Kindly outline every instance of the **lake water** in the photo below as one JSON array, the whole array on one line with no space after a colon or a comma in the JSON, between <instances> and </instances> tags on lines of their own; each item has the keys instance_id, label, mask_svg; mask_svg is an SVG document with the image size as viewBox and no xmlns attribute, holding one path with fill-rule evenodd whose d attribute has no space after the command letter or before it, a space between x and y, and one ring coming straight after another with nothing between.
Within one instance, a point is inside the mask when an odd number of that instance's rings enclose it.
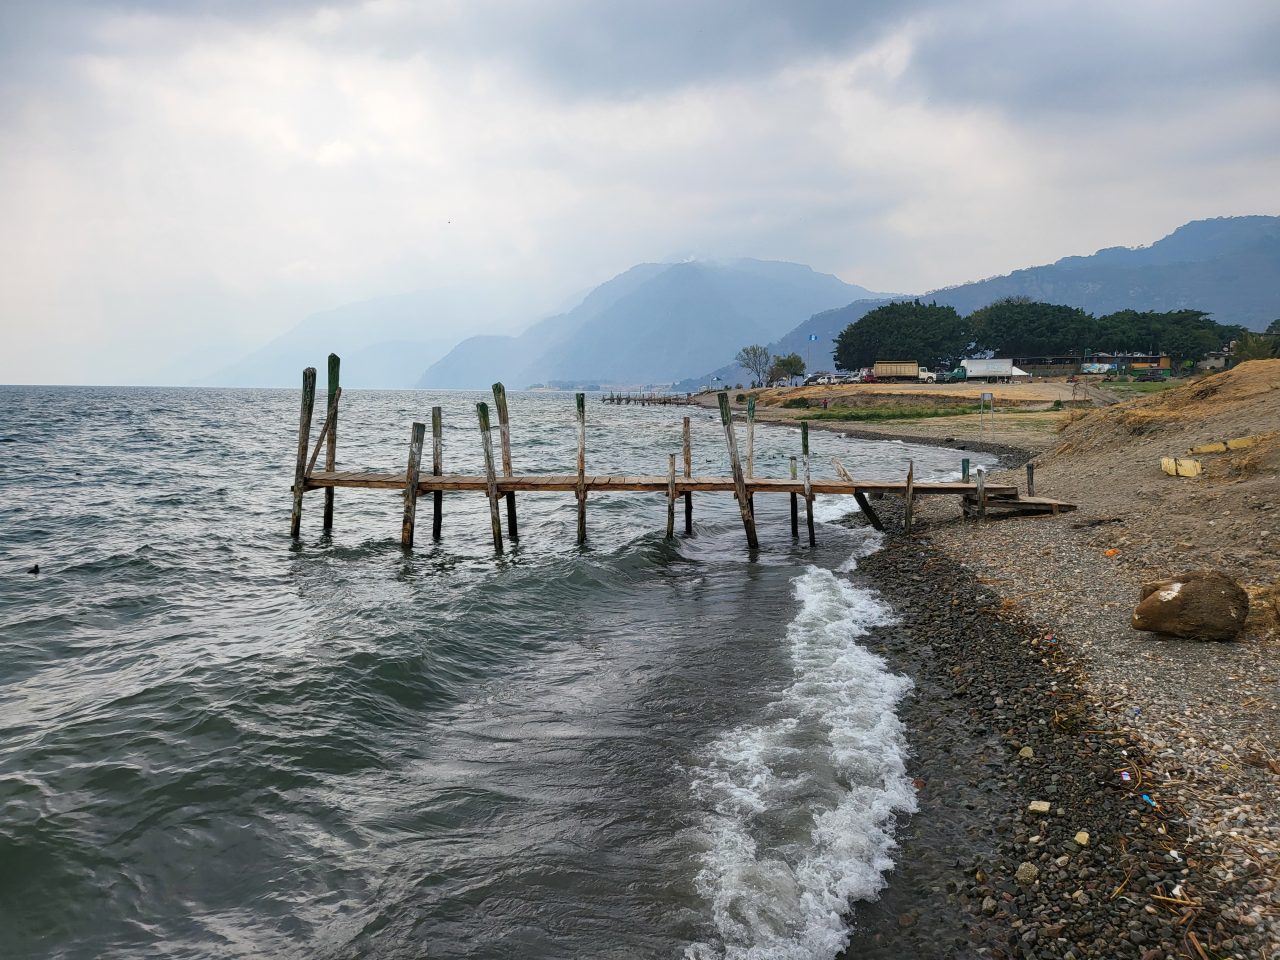
<instances>
[{"instance_id":1,"label":"lake water","mask_svg":"<svg viewBox=\"0 0 1280 960\"><path fill-rule=\"evenodd\" d=\"M893 859L893 820L915 807L895 705L911 688L857 641L898 614L839 575L875 544L875 533L837 521L855 508L851 498L820 498L817 550L791 540L786 496L757 496L761 550L750 558L731 495L695 496L696 535L664 541L665 497L641 494L592 496L586 548L577 547L572 495L520 496L520 544L495 558L482 494L445 494L444 539L430 541L430 498L420 499L416 550L399 548L399 492L339 490L333 535L320 531L321 493L307 495L300 544L287 538L297 419L297 391L0 387L0 955L17 958L356 957L830 958L846 943L848 902L875 896ZM446 470L480 472L474 393L348 391L343 398L338 467L403 470L411 421L444 406ZM588 398L588 472L665 473L667 454L680 451L680 417L693 416L695 473L728 474L722 429L709 410L675 407L616 407ZM577 437L571 395L511 394L514 461L522 472L573 472ZM830 476L833 454L867 478L900 478L913 457L918 480L954 476L960 452L813 433L814 476ZM755 473L783 477L800 443L795 428L758 426Z\"/></svg>"}]
</instances>

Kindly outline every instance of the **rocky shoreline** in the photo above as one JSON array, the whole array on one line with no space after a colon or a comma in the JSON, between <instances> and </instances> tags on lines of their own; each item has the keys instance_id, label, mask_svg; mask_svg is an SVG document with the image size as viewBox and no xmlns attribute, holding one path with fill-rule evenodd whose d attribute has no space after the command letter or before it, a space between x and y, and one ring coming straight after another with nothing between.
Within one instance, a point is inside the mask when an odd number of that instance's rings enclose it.
<instances>
[{"instance_id":1,"label":"rocky shoreline","mask_svg":"<svg viewBox=\"0 0 1280 960\"><path fill-rule=\"evenodd\" d=\"M880 506L889 530L883 550L861 561L852 579L878 590L900 612L901 624L878 630L866 643L917 685L901 713L914 754L908 768L917 779L920 812L899 827L897 864L879 901L857 905L848 957L1137 958L1264 958L1267 931L1236 908L1238 878L1219 871L1221 836L1193 829L1166 757L1154 756L1127 718L1093 697L1081 661L1068 643L1021 618L1016 606L924 536L902 537L898 501L884 500Z\"/></svg>"}]
</instances>

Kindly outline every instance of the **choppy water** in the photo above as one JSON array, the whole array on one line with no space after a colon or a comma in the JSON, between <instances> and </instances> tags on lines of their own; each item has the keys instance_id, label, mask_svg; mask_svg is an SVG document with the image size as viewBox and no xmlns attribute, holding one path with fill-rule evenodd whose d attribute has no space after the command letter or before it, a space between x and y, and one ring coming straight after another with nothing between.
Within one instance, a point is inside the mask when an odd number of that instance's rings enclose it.
<instances>
[{"instance_id":1,"label":"choppy water","mask_svg":"<svg viewBox=\"0 0 1280 960\"><path fill-rule=\"evenodd\" d=\"M594 496L588 515L590 546L576 548L572 496L521 497L521 545L495 559L482 496L446 494L444 541L433 545L420 512L416 551L400 550L398 493L339 490L333 536L320 533L320 494L308 496L301 544L286 538L298 395L289 391L0 387L0 525L0 953L7 957L831 957L845 942L847 901L875 895L893 858L892 820L914 806L894 706L910 687L856 641L895 613L833 572L873 544L866 533L824 521L814 552L790 540L786 497L757 497L762 552L749 560L731 496L695 497L696 536L664 543L665 499L651 495ZM345 395L338 465L401 470L411 421L444 404L446 468L479 470L474 395L354 391ZM679 444L680 408L589 406L589 470L659 474ZM521 469L571 472L575 446L571 397L512 395L514 456ZM911 455L921 479L954 473L959 453L814 434L816 476L839 454L868 476L900 477ZM719 423L694 409L696 472L727 472ZM760 427L756 472L784 476L797 431ZM819 517L833 521L853 504L819 500Z\"/></svg>"}]
</instances>

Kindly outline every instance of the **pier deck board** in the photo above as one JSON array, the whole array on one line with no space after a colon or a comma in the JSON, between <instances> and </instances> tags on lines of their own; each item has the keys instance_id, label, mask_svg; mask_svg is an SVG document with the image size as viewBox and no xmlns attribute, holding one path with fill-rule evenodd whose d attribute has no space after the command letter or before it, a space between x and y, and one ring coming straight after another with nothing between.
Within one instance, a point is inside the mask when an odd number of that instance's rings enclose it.
<instances>
[{"instance_id":1,"label":"pier deck board","mask_svg":"<svg viewBox=\"0 0 1280 960\"><path fill-rule=\"evenodd\" d=\"M315 471L306 481L306 489L357 488L403 490L407 481L404 472L348 471ZM641 492L668 493L669 477L664 475L588 475L585 479L587 492ZM577 474L518 474L497 477L497 492L574 492L577 488ZM811 490L818 495L851 495L856 492L905 495L906 481L856 481L816 479L811 481ZM419 477L418 492L463 491L487 492L487 480L481 475L446 474L437 476L424 474ZM734 478L710 476L685 478L676 476L676 493L733 492ZM756 477L746 481L749 494L804 493L804 482L800 480ZM914 496L957 495L975 492L977 487L973 481L922 482L913 483ZM1017 495L1016 486L987 484L988 496Z\"/></svg>"}]
</instances>

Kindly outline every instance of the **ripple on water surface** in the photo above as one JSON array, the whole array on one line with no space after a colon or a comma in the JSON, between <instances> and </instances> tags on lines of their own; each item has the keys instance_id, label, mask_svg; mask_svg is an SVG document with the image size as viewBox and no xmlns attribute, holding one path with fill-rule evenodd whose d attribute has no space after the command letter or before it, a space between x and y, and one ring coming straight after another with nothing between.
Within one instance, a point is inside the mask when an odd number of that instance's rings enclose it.
<instances>
[{"instance_id":1,"label":"ripple on water surface","mask_svg":"<svg viewBox=\"0 0 1280 960\"><path fill-rule=\"evenodd\" d=\"M297 392L78 388L0 388L0 437L9 438L0 494L0 864L0 922L12 957L419 957L831 956L843 941L847 899L874 896L893 855L892 818L912 805L894 707L909 685L856 643L863 631L893 614L830 572L875 542L834 522L849 506L819 500L820 548L811 552L790 540L786 498L757 498L763 550L749 560L731 498L695 496L696 537L664 542L664 498L635 495L591 498L588 548L576 549L571 497L521 496L521 543L494 558L483 497L446 495L443 542L399 550L399 497L382 492L339 491L336 530L320 532L316 499L308 501L301 544L286 539ZM340 465L394 470L402 455L408 421L444 404L446 468L479 471L473 395L351 391L345 395ZM589 407L590 470L654 473L680 444L680 408L610 408ZM545 473L572 471L576 439L570 398L512 394L515 460ZM953 473L957 452L862 443L822 433L814 438L816 477L835 454L873 476L900 476L908 455L922 478ZM798 439L792 429L759 429L756 472L784 475ZM726 473L718 421L693 413L695 470Z\"/></svg>"}]
</instances>

